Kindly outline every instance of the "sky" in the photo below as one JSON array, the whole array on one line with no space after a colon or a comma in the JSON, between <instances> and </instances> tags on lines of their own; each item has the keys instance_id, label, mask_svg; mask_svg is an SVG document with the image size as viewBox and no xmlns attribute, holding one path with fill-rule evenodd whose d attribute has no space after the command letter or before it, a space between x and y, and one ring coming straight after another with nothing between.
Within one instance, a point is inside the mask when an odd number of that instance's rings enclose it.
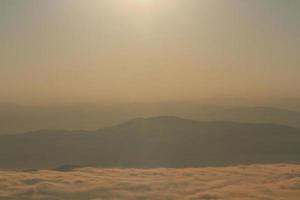
<instances>
[{"instance_id":1,"label":"sky","mask_svg":"<svg viewBox=\"0 0 300 200\"><path fill-rule=\"evenodd\" d=\"M54 103L105 102L199 101L206 99L219 99L228 98L247 99L253 101L271 101L286 98L300 98L300 1L294 0L136 0L0 0L0 102L17 103Z\"/></svg>"}]
</instances>

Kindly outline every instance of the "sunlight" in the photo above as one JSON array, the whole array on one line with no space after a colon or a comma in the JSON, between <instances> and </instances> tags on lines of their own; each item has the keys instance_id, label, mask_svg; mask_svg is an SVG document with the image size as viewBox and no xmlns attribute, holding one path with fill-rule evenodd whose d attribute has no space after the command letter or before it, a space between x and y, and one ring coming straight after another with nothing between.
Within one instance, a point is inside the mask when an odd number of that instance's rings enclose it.
<instances>
[{"instance_id":1,"label":"sunlight","mask_svg":"<svg viewBox=\"0 0 300 200\"><path fill-rule=\"evenodd\" d=\"M166 1L148 0L124 0L118 2L124 9L129 11L132 12L139 13L143 14L156 12L160 10L163 6L164 8L163 3L164 5Z\"/></svg>"}]
</instances>

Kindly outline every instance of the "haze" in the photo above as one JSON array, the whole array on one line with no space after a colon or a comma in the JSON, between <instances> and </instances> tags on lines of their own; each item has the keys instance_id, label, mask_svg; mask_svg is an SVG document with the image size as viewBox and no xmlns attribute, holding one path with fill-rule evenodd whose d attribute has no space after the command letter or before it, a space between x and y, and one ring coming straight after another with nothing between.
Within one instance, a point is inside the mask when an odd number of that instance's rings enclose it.
<instances>
[{"instance_id":1,"label":"haze","mask_svg":"<svg viewBox=\"0 0 300 200\"><path fill-rule=\"evenodd\" d=\"M0 200L63 200L67 199L82 200L118 199L131 200L166 200L269 200L273 199L298 200L300 193L300 0L22 0L0 0Z\"/></svg>"},{"instance_id":2,"label":"haze","mask_svg":"<svg viewBox=\"0 0 300 200\"><path fill-rule=\"evenodd\" d=\"M221 100L228 97L259 102L267 100L272 103L274 99L299 98L300 72L299 64L300 30L300 0L253 0L249 1L233 0L161 0L111 0L101 1L91 0L79 1L63 0L59 1L45 0L41 1L35 0L20 1L16 0L1 0L0 7L0 102L29 103L44 103L113 102L193 101L198 101L202 99L217 98Z\"/></svg>"}]
</instances>

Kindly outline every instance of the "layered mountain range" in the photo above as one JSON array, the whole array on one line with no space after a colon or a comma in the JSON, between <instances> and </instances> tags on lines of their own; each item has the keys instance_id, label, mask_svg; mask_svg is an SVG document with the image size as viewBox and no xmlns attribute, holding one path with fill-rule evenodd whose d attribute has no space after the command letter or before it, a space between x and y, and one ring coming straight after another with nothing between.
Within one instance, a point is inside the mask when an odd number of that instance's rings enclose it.
<instances>
[{"instance_id":1,"label":"layered mountain range","mask_svg":"<svg viewBox=\"0 0 300 200\"><path fill-rule=\"evenodd\" d=\"M135 168L166 167L186 167L219 166L242 164L267 163L300 163L300 129L283 125L247 123L219 121L212 122L191 120L172 116L161 116L149 118L136 118L121 124L92 131L42 130L20 134L0 136L0 168L15 169L38 169L53 168L63 165L104 167L126 167Z\"/></svg>"}]
</instances>

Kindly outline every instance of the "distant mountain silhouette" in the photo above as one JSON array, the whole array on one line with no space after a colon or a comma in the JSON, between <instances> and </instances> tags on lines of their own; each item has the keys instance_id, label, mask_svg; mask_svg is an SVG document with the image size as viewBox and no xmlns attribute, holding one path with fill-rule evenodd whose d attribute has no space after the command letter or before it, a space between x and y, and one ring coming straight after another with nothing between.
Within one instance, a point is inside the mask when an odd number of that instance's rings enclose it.
<instances>
[{"instance_id":1,"label":"distant mountain silhouette","mask_svg":"<svg viewBox=\"0 0 300 200\"><path fill-rule=\"evenodd\" d=\"M226 120L243 122L264 123L270 123L281 124L300 128L300 112L292 111L284 109L269 107L235 107L233 108L218 110L210 113L207 117L208 120Z\"/></svg>"},{"instance_id":2,"label":"distant mountain silhouette","mask_svg":"<svg viewBox=\"0 0 300 200\"><path fill-rule=\"evenodd\" d=\"M116 126L108 127L93 131L55 131L47 130L14 135L0 135L0 168L20 169L53 168L58 166L86 166L109 167L185 167L218 166L255 163L300 163L300 129L274 124L259 124L228 122L203 122L167 116L148 118L137 118ZM67 170L63 167L62 170Z\"/></svg>"},{"instance_id":3,"label":"distant mountain silhouette","mask_svg":"<svg viewBox=\"0 0 300 200\"><path fill-rule=\"evenodd\" d=\"M51 106L34 106L12 105L0 105L0 134L9 134L22 133L40 129L94 130L101 127L111 126L139 116L147 117L165 115L179 116L185 118L193 119L203 121L231 121L257 123L268 123L281 124L300 128L300 112L270 107L242 107L206 106L195 103L176 103L158 103L110 104L88 105Z\"/></svg>"},{"instance_id":4,"label":"distant mountain silhouette","mask_svg":"<svg viewBox=\"0 0 300 200\"><path fill-rule=\"evenodd\" d=\"M68 172L75 170L74 169L86 167L84 166L70 165L69 165L62 165L57 167L51 170L55 171Z\"/></svg>"}]
</instances>

